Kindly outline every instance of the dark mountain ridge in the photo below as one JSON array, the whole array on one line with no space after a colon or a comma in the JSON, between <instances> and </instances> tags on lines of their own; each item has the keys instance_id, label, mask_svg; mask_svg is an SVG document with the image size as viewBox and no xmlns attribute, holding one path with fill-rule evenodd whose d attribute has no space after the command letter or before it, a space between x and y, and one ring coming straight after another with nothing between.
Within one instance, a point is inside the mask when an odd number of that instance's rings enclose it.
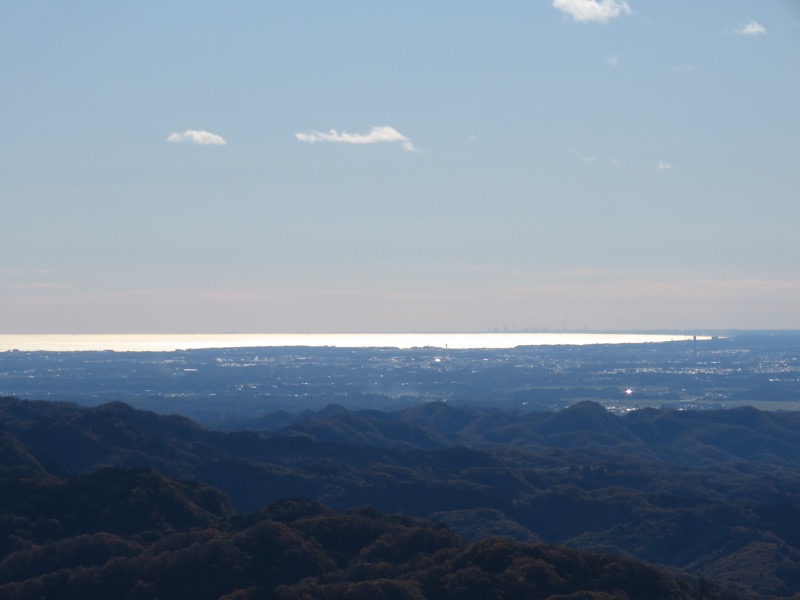
<instances>
[{"instance_id":1,"label":"dark mountain ridge","mask_svg":"<svg viewBox=\"0 0 800 600\"><path fill-rule=\"evenodd\" d=\"M196 480L223 490L237 509L247 513L289 496L322 502L339 511L368 503L385 512L437 519L472 541L497 534L525 542L537 540L631 556L716 580L732 582L762 595L787 596L795 592L799 574L800 474L797 463L800 419L797 413L767 413L747 409L707 412L646 410L617 417L594 403L581 403L558 413L528 413L434 403L390 413L332 408L323 414L309 412L295 417L295 422L273 431L216 432L203 429L187 419L138 411L118 402L89 409L70 404L30 402L7 398L0 400L1 470L12 481L92 472L105 467L153 468L167 476ZM199 510L219 513L201 503Z\"/></svg>"},{"instance_id":2,"label":"dark mountain ridge","mask_svg":"<svg viewBox=\"0 0 800 600\"><path fill-rule=\"evenodd\" d=\"M307 500L284 500L247 515L233 517L216 492L206 487L178 482L149 470L102 469L94 473L65 479L20 480L4 491L0 525L7 541L0 556L0 597L11 600L94 598L129 600L161 598L284 600L307 598L335 599L390 598L398 600L484 598L528 599L597 598L736 600L735 594L709 582L676 575L638 561L541 544L526 546L493 537L470 544L444 526L407 517L384 515L369 506L339 512Z\"/></svg>"}]
</instances>

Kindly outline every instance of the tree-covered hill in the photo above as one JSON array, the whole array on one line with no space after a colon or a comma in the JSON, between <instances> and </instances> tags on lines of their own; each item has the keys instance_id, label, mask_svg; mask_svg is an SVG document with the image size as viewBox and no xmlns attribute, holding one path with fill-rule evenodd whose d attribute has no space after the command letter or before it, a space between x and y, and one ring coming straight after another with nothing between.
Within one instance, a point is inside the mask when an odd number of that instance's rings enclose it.
<instances>
[{"instance_id":1,"label":"tree-covered hill","mask_svg":"<svg viewBox=\"0 0 800 600\"><path fill-rule=\"evenodd\" d=\"M705 581L678 576L634 560L545 545L524 546L506 539L489 538L470 544L444 526L407 517L387 516L368 506L339 513L311 500L284 500L245 516L233 517L219 493L205 486L180 482L151 471L112 468L64 479L49 476L5 482L0 523L5 541L0 558L0 597L11 600L191 598L195 600L226 598L262 600L390 598L400 600L486 598L530 599L605 598L732 600L737 596Z\"/></svg>"},{"instance_id":2,"label":"tree-covered hill","mask_svg":"<svg viewBox=\"0 0 800 600\"><path fill-rule=\"evenodd\" d=\"M7 486L22 481L87 474L110 467L155 469L165 476L200 482L223 491L235 509L246 514L290 496L320 502L340 511L367 503L386 513L401 513L444 523L471 542L490 536L505 536L518 542L544 542L645 560L711 580L731 583L764 596L788 597L800 588L800 517L799 414L767 413L751 409L707 412L644 410L617 417L594 403L580 403L558 413L521 413L434 403L391 413L347 410L341 407L295 415L274 431L217 432L204 429L184 418L138 411L118 402L87 409L71 404L24 401L8 398L0 400L0 468ZM171 519L225 514L218 497L208 491L194 509L158 517L155 522L172 523ZM190 493L175 484L172 499Z\"/></svg>"}]
</instances>

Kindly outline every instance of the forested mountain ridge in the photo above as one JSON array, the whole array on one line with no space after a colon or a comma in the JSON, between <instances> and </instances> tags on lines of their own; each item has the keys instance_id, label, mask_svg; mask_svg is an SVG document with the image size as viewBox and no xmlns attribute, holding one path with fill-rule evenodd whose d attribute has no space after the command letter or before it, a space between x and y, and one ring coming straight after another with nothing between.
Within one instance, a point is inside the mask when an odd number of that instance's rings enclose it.
<instances>
[{"instance_id":1,"label":"forested mountain ridge","mask_svg":"<svg viewBox=\"0 0 800 600\"><path fill-rule=\"evenodd\" d=\"M390 598L398 600L485 598L531 599L592 598L630 598L660 600L734 600L738 597L707 581L678 576L638 561L546 545L525 546L494 537L470 544L444 526L407 517L385 516L368 506L339 513L311 500L284 500L245 516L232 517L218 492L204 486L182 483L151 470L107 469L66 479L43 476L33 479L3 480L3 503L0 523L6 540L0 556L0 597L11 600L95 598L127 600L170 598L261 600Z\"/></svg>"},{"instance_id":2,"label":"forested mountain ridge","mask_svg":"<svg viewBox=\"0 0 800 600\"><path fill-rule=\"evenodd\" d=\"M796 461L799 419L797 413L766 413L751 409L704 412L645 410L618 417L591 403L582 403L557 413L517 413L436 403L421 405L391 414L331 407L323 411L286 417L273 432L208 432L185 418L138 411L118 402L89 409L62 403L28 402L9 398L0 400L2 469L13 479L84 474L106 466L155 468L166 475L204 482L224 491L238 510L249 512L289 496L319 501L339 510L368 503L385 512L398 512L443 522L472 541L498 534L524 542L541 541L636 557L714 580L732 582L761 595L787 597L800 589L800 477ZM219 501L210 499L196 509L222 515Z\"/></svg>"}]
</instances>

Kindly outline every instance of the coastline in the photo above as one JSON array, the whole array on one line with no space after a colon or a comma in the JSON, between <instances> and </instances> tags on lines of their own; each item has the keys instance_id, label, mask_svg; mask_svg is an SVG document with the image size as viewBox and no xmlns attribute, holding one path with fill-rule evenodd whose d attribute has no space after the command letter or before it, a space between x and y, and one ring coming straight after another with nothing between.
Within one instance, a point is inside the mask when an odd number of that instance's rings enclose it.
<instances>
[{"instance_id":1,"label":"coastline","mask_svg":"<svg viewBox=\"0 0 800 600\"><path fill-rule=\"evenodd\" d=\"M53 352L104 351L129 352L158 352L203 349L278 347L391 348L406 349L428 347L447 349L507 349L523 346L623 344L655 343L712 339L711 337L680 334L601 333L420 333L300 334L196 334L54 334L0 335L0 352L16 351L31 352L42 351Z\"/></svg>"}]
</instances>

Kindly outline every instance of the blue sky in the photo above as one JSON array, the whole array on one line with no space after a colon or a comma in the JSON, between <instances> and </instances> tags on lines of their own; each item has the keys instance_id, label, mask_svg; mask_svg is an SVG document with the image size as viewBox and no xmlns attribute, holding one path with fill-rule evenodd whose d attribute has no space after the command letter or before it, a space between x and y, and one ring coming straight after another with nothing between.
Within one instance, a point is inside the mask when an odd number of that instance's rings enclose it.
<instances>
[{"instance_id":1,"label":"blue sky","mask_svg":"<svg viewBox=\"0 0 800 600\"><path fill-rule=\"evenodd\" d=\"M495 328L608 330L726 328L800 328L800 207L800 76L800 2L793 0L732 1L719 3L593 0L338 2L54 2L7 0L0 5L0 126L0 333L478 331Z\"/></svg>"}]
</instances>

